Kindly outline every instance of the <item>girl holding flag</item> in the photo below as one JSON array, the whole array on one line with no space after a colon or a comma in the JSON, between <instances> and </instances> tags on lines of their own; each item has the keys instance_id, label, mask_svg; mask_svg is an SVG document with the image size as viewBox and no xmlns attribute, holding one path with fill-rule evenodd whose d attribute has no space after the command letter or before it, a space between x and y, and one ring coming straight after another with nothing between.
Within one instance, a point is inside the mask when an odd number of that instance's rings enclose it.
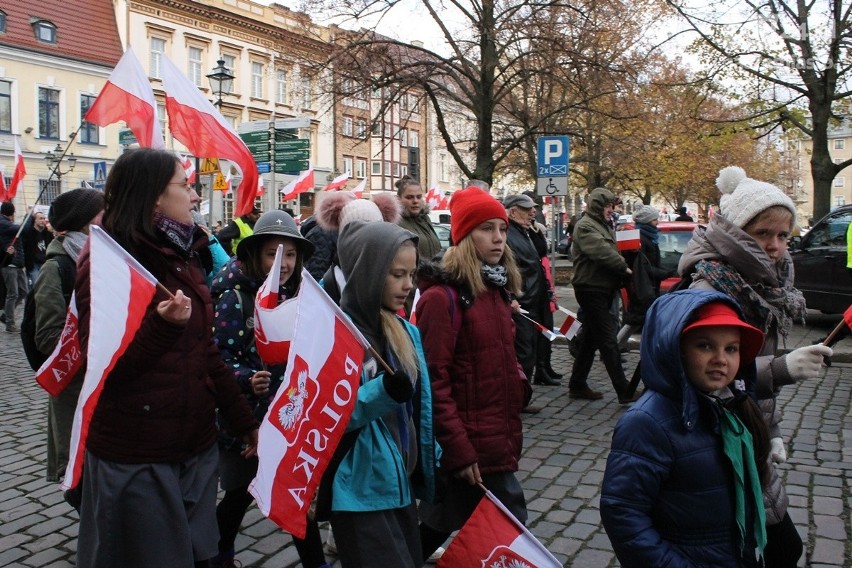
<instances>
[{"instance_id":1,"label":"girl holding flag","mask_svg":"<svg viewBox=\"0 0 852 568\"><path fill-rule=\"evenodd\" d=\"M433 500L436 446L432 430L432 402L429 376L417 329L398 315L413 287L413 279L417 264L417 236L391 223L353 221L342 227L338 242L338 254L346 285L342 292L341 306L375 349L366 356L362 369L362 379L353 413L336 453L340 458L336 471L329 468L325 475L331 482L331 522L342 567L419 568L423 565L415 498ZM387 371L386 364L396 371Z\"/></svg>"},{"instance_id":2,"label":"girl holding flag","mask_svg":"<svg viewBox=\"0 0 852 568\"><path fill-rule=\"evenodd\" d=\"M159 282L159 290L146 305L139 305L133 294L135 277L130 277L128 305L112 306L111 311L144 312L139 328L120 357L107 368L103 388L89 424L83 470L77 565L84 568L104 566L204 566L217 552L218 533L215 520L218 451L216 445L216 411L225 416L234 434L242 438L247 456L256 452L258 424L212 340L212 302L205 277L212 264L207 236L192 223L191 209L199 200L175 154L166 151L142 148L124 152L115 162L106 181L103 229ZM95 346L110 340L102 336L104 330L89 326L95 306L101 315L121 294L93 297L90 278L95 269L88 246L80 253L75 291L79 315L80 350L86 354L89 341Z\"/></svg>"},{"instance_id":3,"label":"girl holding flag","mask_svg":"<svg viewBox=\"0 0 852 568\"><path fill-rule=\"evenodd\" d=\"M272 398L280 387L287 364L272 365L267 369L255 346L254 313L257 292L274 266L278 246L283 246L278 293L279 302L291 298L298 293L304 261L314 252L314 245L301 235L292 217L286 212L275 210L263 214L255 224L254 233L239 242L236 253L212 281L211 293L216 300L214 316L214 339L243 394L253 409L257 420L262 421ZM218 556L213 560L213 567L234 567L234 543L244 516L253 499L247 488L257 473L258 458L245 459L241 454L241 442L228 434L227 424L220 417L219 456L220 486L225 493L216 510L220 535ZM326 565L318 524L309 520L305 541L294 537L294 542L304 568L315 568Z\"/></svg>"},{"instance_id":4,"label":"girl holding flag","mask_svg":"<svg viewBox=\"0 0 852 568\"><path fill-rule=\"evenodd\" d=\"M423 556L428 556L467 521L484 494L478 483L490 490L522 524L526 522L527 512L523 491L516 477L522 446L521 410L531 399L531 387L516 358L512 314L513 294L520 293L521 277L507 243L508 219L504 206L485 191L472 187L455 193L450 204L452 241L456 244L445 253L441 265L426 265L418 274L422 294L416 308L417 324L422 334L434 393L436 434L442 448L441 469L450 478L439 505L420 504Z\"/></svg>"}]
</instances>

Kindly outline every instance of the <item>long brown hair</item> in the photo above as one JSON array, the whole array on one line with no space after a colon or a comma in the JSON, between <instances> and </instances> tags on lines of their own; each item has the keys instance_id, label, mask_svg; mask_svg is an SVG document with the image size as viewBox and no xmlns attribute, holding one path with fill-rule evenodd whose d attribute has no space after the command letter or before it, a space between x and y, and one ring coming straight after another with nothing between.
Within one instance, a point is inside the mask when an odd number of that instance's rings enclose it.
<instances>
[{"instance_id":1,"label":"long brown hair","mask_svg":"<svg viewBox=\"0 0 852 568\"><path fill-rule=\"evenodd\" d=\"M481 274L482 262L477 254L471 233L469 233L456 245L448 249L443 258L443 266L452 279L466 286L475 297L486 291L486 286ZM499 263L507 268L507 280L506 289L517 296L521 294L521 277L510 248L506 246Z\"/></svg>"}]
</instances>

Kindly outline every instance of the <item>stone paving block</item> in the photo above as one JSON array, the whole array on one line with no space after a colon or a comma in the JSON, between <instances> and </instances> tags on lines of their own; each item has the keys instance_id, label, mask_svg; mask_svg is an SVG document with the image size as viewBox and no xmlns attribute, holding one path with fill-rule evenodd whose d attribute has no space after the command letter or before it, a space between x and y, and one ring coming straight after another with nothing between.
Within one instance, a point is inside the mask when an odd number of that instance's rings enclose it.
<instances>
[{"instance_id":1,"label":"stone paving block","mask_svg":"<svg viewBox=\"0 0 852 568\"><path fill-rule=\"evenodd\" d=\"M0 566L14 566L17 561L27 558L30 554L30 552L22 548L14 547L15 548L4 549L6 550L0 549Z\"/></svg>"},{"instance_id":2,"label":"stone paving block","mask_svg":"<svg viewBox=\"0 0 852 568\"><path fill-rule=\"evenodd\" d=\"M843 513L843 503L842 499L828 497L816 496L812 500L813 506L813 511L823 515L831 515L838 516Z\"/></svg>"},{"instance_id":3,"label":"stone paving block","mask_svg":"<svg viewBox=\"0 0 852 568\"><path fill-rule=\"evenodd\" d=\"M844 566L846 559L846 543L840 541L823 538L816 538L814 545L813 553L811 557L812 564L823 563L834 566Z\"/></svg>"},{"instance_id":4,"label":"stone paving block","mask_svg":"<svg viewBox=\"0 0 852 568\"><path fill-rule=\"evenodd\" d=\"M597 531L599 526L576 522L568 526L566 526L562 533L563 536L572 538L576 538L581 540L585 540L596 531Z\"/></svg>"},{"instance_id":5,"label":"stone paving block","mask_svg":"<svg viewBox=\"0 0 852 568\"><path fill-rule=\"evenodd\" d=\"M27 566L42 567L50 563L55 562L65 557L65 551L57 549L48 548L30 556L23 561Z\"/></svg>"},{"instance_id":6,"label":"stone paving block","mask_svg":"<svg viewBox=\"0 0 852 568\"><path fill-rule=\"evenodd\" d=\"M579 568L602 567L608 566L615 558L614 553L604 550L598 550L589 548L585 548L577 553L570 564L570 566Z\"/></svg>"},{"instance_id":7,"label":"stone paving block","mask_svg":"<svg viewBox=\"0 0 852 568\"><path fill-rule=\"evenodd\" d=\"M822 515L816 514L813 517L816 528L815 533L817 537L822 537L837 540L846 540L847 536L846 523L841 519L835 516Z\"/></svg>"}]
</instances>

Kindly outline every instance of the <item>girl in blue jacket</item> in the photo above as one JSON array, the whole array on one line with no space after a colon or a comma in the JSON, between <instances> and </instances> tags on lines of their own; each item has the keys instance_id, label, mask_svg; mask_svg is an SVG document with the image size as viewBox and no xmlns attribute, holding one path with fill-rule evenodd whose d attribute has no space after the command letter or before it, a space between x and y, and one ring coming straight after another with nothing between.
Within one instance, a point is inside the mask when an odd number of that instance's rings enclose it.
<instances>
[{"instance_id":1,"label":"girl in blue jacket","mask_svg":"<svg viewBox=\"0 0 852 568\"><path fill-rule=\"evenodd\" d=\"M622 567L699 567L703 566L758 567L766 539L762 486L768 475L769 442L766 427L756 404L747 393L754 387L755 369L754 360L763 343L763 333L742 321L740 309L729 297L718 292L689 290L661 296L648 311L641 341L645 394L617 423L602 487L601 518Z\"/></svg>"},{"instance_id":2,"label":"girl in blue jacket","mask_svg":"<svg viewBox=\"0 0 852 568\"><path fill-rule=\"evenodd\" d=\"M338 242L338 255L346 283L341 295L341 307L394 372L387 372L371 353L365 358L356 404L344 437L350 441L331 482L331 522L342 567L419 568L423 565L415 498L431 500L433 496L436 445L432 428L431 387L419 335L415 327L397 315L413 287L413 278L417 265L416 236L398 226L383 222L351 221L341 229Z\"/></svg>"}]
</instances>

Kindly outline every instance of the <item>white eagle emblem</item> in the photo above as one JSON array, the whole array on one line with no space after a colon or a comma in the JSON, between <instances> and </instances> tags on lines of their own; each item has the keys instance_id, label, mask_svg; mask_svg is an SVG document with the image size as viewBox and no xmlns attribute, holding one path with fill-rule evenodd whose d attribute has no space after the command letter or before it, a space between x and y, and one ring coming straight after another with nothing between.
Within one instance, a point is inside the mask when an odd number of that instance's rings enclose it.
<instances>
[{"instance_id":1,"label":"white eagle emblem","mask_svg":"<svg viewBox=\"0 0 852 568\"><path fill-rule=\"evenodd\" d=\"M289 401L280 408L278 417L281 425L284 429L290 429L297 424L304 412L305 402L308 397L307 387L308 371L306 368L298 372L297 387L292 387L287 391L286 395Z\"/></svg>"}]
</instances>

